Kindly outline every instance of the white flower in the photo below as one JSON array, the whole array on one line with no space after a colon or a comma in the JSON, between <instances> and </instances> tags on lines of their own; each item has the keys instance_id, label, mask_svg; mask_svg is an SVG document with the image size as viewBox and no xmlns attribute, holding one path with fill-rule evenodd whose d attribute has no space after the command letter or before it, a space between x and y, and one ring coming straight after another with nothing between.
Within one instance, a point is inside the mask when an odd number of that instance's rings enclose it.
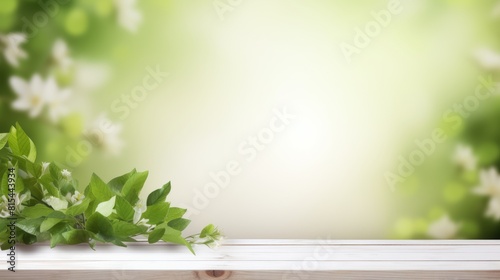
<instances>
[{"instance_id":1,"label":"white flower","mask_svg":"<svg viewBox=\"0 0 500 280\"><path fill-rule=\"evenodd\" d=\"M147 232L150 232L153 228L154 226L150 224L149 223L149 219L145 219L143 218L138 221L136 225L140 226L144 226L147 227Z\"/></svg>"},{"instance_id":2,"label":"white flower","mask_svg":"<svg viewBox=\"0 0 500 280\"><path fill-rule=\"evenodd\" d=\"M216 248L221 246L225 239L224 236L220 230L212 225L208 225L202 230L201 234L188 237L189 241L195 244L203 244L207 246L212 248Z\"/></svg>"},{"instance_id":3,"label":"white flower","mask_svg":"<svg viewBox=\"0 0 500 280\"><path fill-rule=\"evenodd\" d=\"M136 204L134 208L135 214L134 212L133 223L136 224L141 220L142 213L143 213L146 211L147 207L147 205L142 202L144 201L140 200L136 203Z\"/></svg>"},{"instance_id":4,"label":"white flower","mask_svg":"<svg viewBox=\"0 0 500 280\"><path fill-rule=\"evenodd\" d=\"M56 40L52 48L52 57L56 63L61 69L63 72L67 72L72 65L74 63L69 55L69 50L66 43L61 39L57 39L59 40Z\"/></svg>"},{"instance_id":5,"label":"white flower","mask_svg":"<svg viewBox=\"0 0 500 280\"><path fill-rule=\"evenodd\" d=\"M50 163L48 162L42 162L42 175L46 174L47 171L50 165Z\"/></svg>"},{"instance_id":6,"label":"white flower","mask_svg":"<svg viewBox=\"0 0 500 280\"><path fill-rule=\"evenodd\" d=\"M153 225L149 224L149 219L146 219L142 218L144 219L140 219L137 224L138 225L140 226L141 225L148 227L148 231L152 226Z\"/></svg>"},{"instance_id":7,"label":"white flower","mask_svg":"<svg viewBox=\"0 0 500 280\"><path fill-rule=\"evenodd\" d=\"M489 168L491 169L485 170L480 171L480 186L478 186L472 190L474 194L490 196L500 198L500 176L494 167Z\"/></svg>"},{"instance_id":8,"label":"white flower","mask_svg":"<svg viewBox=\"0 0 500 280\"><path fill-rule=\"evenodd\" d=\"M142 19L141 13L136 9L136 0L115 0L114 2L117 13L117 19L119 24L129 32L136 32L140 23Z\"/></svg>"},{"instance_id":9,"label":"white flower","mask_svg":"<svg viewBox=\"0 0 500 280\"><path fill-rule=\"evenodd\" d=\"M49 105L49 114L52 121L56 121L60 116L67 113L67 108L62 104L69 96L69 90L59 90L54 78L50 76L45 82L39 74L34 74L29 82L29 83L16 76L12 76L9 80L12 90L18 95L18 99L13 102L12 107L17 110L24 111L29 111L30 117L37 117L42 111L45 105Z\"/></svg>"},{"instance_id":10,"label":"white flower","mask_svg":"<svg viewBox=\"0 0 500 280\"><path fill-rule=\"evenodd\" d=\"M427 234L431 237L435 239L449 239L455 237L458 231L459 227L459 225L458 225L451 220L448 216L449 215L444 215L443 217L436 221L431 224L428 229Z\"/></svg>"},{"instance_id":11,"label":"white flower","mask_svg":"<svg viewBox=\"0 0 500 280\"><path fill-rule=\"evenodd\" d=\"M479 48L473 54L475 58L482 67L488 70L493 70L500 69L500 54L488 48Z\"/></svg>"},{"instance_id":12,"label":"white flower","mask_svg":"<svg viewBox=\"0 0 500 280\"><path fill-rule=\"evenodd\" d=\"M81 203L85 197L86 196L78 191L74 191L76 192L70 197L70 201L73 205L77 205Z\"/></svg>"},{"instance_id":13,"label":"white flower","mask_svg":"<svg viewBox=\"0 0 500 280\"><path fill-rule=\"evenodd\" d=\"M15 67L19 67L19 59L27 57L27 54L21 49L20 45L25 42L26 42L27 38L25 34L19 33L11 33L6 35L0 35L0 42L3 46L3 51L5 58L9 64Z\"/></svg>"},{"instance_id":14,"label":"white flower","mask_svg":"<svg viewBox=\"0 0 500 280\"><path fill-rule=\"evenodd\" d=\"M68 205L68 201L52 196L50 196L46 198L43 198L43 201L47 203L49 205L55 210L62 210L67 209Z\"/></svg>"},{"instance_id":15,"label":"white flower","mask_svg":"<svg viewBox=\"0 0 500 280\"><path fill-rule=\"evenodd\" d=\"M21 204L25 201L30 200L31 196L30 192L26 192L21 195L18 194L20 193L16 193L14 197L15 213L17 213L21 212L24 208L25 207ZM6 218L11 216L11 211L9 211L9 204L8 197L4 195L3 195L0 200L0 218ZM12 206L12 201L11 204Z\"/></svg>"},{"instance_id":16,"label":"white flower","mask_svg":"<svg viewBox=\"0 0 500 280\"><path fill-rule=\"evenodd\" d=\"M26 192L19 196L18 192L17 194L16 192L16 207L18 211L22 211L24 208L24 206L22 204L23 202L31 199L31 194L30 192Z\"/></svg>"},{"instance_id":17,"label":"white flower","mask_svg":"<svg viewBox=\"0 0 500 280\"><path fill-rule=\"evenodd\" d=\"M102 148L107 151L111 154L116 155L120 153L124 145L123 141L119 137L119 133L121 132L122 128L121 124L116 124L110 121L105 114L101 114L94 122L91 126L85 133L88 138L96 145Z\"/></svg>"},{"instance_id":18,"label":"white flower","mask_svg":"<svg viewBox=\"0 0 500 280\"><path fill-rule=\"evenodd\" d=\"M500 197L493 197L489 200L487 209L485 215L485 216L490 217L491 217L495 220L500 220Z\"/></svg>"},{"instance_id":19,"label":"white flower","mask_svg":"<svg viewBox=\"0 0 500 280\"><path fill-rule=\"evenodd\" d=\"M66 196L66 200L70 202L73 205L77 205L81 204L85 197L85 195L76 190L72 196L69 192Z\"/></svg>"},{"instance_id":20,"label":"white flower","mask_svg":"<svg viewBox=\"0 0 500 280\"><path fill-rule=\"evenodd\" d=\"M481 185L476 187L472 192L476 194L490 197L487 208L485 214L486 217L491 217L495 220L500 220L500 176L494 167L489 168L491 169L481 171L480 176Z\"/></svg>"},{"instance_id":21,"label":"white flower","mask_svg":"<svg viewBox=\"0 0 500 280\"><path fill-rule=\"evenodd\" d=\"M16 76L13 76L9 79L10 85L14 92L18 95L18 99L12 104L12 107L17 110L24 111L29 111L29 115L32 117L36 117L42 112L43 106L47 103L50 93L44 83L40 75L36 74L32 76L32 77L29 83L20 78Z\"/></svg>"},{"instance_id":22,"label":"white flower","mask_svg":"<svg viewBox=\"0 0 500 280\"><path fill-rule=\"evenodd\" d=\"M224 243L225 239L223 236L219 236L217 237L212 239L212 242L207 244L210 248L214 248L214 249L219 247Z\"/></svg>"},{"instance_id":23,"label":"white flower","mask_svg":"<svg viewBox=\"0 0 500 280\"><path fill-rule=\"evenodd\" d=\"M67 179L70 180L72 175L72 173L66 169L63 169L61 172L62 176Z\"/></svg>"},{"instance_id":24,"label":"white flower","mask_svg":"<svg viewBox=\"0 0 500 280\"><path fill-rule=\"evenodd\" d=\"M453 160L457 164L462 168L465 170L474 170L476 166L477 161L471 148L471 147L463 145L458 145L455 152Z\"/></svg>"}]
</instances>

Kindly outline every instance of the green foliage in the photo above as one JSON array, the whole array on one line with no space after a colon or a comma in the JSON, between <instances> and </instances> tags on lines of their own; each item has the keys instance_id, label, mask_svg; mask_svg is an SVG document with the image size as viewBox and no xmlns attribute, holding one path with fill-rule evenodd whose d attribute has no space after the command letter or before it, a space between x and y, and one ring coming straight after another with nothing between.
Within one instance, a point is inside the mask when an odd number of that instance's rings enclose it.
<instances>
[{"instance_id":1,"label":"green foliage","mask_svg":"<svg viewBox=\"0 0 500 280\"><path fill-rule=\"evenodd\" d=\"M153 205L159 201L164 201L169 193L171 189L171 183L169 182L166 184L161 188L152 192L148 197L147 200L147 206L149 206Z\"/></svg>"},{"instance_id":2,"label":"green foliage","mask_svg":"<svg viewBox=\"0 0 500 280\"><path fill-rule=\"evenodd\" d=\"M0 150L6 145L8 141L9 135L8 133L0 133Z\"/></svg>"},{"instance_id":3,"label":"green foliage","mask_svg":"<svg viewBox=\"0 0 500 280\"><path fill-rule=\"evenodd\" d=\"M170 206L166 199L171 189L170 182L149 194L146 205L139 198L149 172L137 172L135 169L106 183L97 174L92 174L89 184L80 194L77 181L72 178L70 172L61 168L55 163L36 163L36 147L18 123L8 133L0 134L0 181L1 185L0 216L0 240L2 250L9 248L8 219L11 215L16 217L16 243L30 244L50 240L51 247L61 244L75 244L86 243L93 248L96 242L112 243L118 246L126 246L125 242L133 242L137 236L145 236L150 244L161 241L184 245L193 253L192 244L216 245L221 238L220 233L212 224L205 228L202 233L184 238L181 232L189 225L190 220L182 218L187 210ZM15 209L11 211L7 200L15 197ZM15 189L10 188L13 184Z\"/></svg>"},{"instance_id":4,"label":"green foliage","mask_svg":"<svg viewBox=\"0 0 500 280\"><path fill-rule=\"evenodd\" d=\"M167 202L158 202L158 203L147 207L147 210L143 213L142 217L146 219L148 219L150 224L158 224L164 221L171 205Z\"/></svg>"},{"instance_id":5,"label":"green foliage","mask_svg":"<svg viewBox=\"0 0 500 280\"><path fill-rule=\"evenodd\" d=\"M147 171L143 172L138 172L132 175L125 183L122 189L121 193L128 202L132 204L136 204L139 199L139 194L143 187L148 175Z\"/></svg>"},{"instance_id":6,"label":"green foliage","mask_svg":"<svg viewBox=\"0 0 500 280\"><path fill-rule=\"evenodd\" d=\"M16 126L12 126L8 139L8 144L14 155L21 157L25 157L27 159L31 162L34 162L36 158L36 149L34 144L31 140L22 129L18 123Z\"/></svg>"}]
</instances>

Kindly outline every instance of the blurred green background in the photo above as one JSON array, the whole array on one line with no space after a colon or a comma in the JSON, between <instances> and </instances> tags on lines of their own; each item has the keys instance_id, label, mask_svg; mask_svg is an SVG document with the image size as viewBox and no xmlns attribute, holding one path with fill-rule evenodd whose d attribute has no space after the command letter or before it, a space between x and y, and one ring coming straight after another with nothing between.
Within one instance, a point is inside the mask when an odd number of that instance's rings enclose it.
<instances>
[{"instance_id":1,"label":"blurred green background","mask_svg":"<svg viewBox=\"0 0 500 280\"><path fill-rule=\"evenodd\" d=\"M500 1L274 1L86 0L68 1L58 0L31 1L1 0L0 5L0 130L5 131L18 121L39 146L39 159L55 160L72 171L84 186L93 171L108 180L133 168L151 171L144 194L171 180L173 189L170 200L189 209L194 229L214 222L231 238L500 238L500 131L498 125L500 106L496 81L500 67ZM267 140L262 139L277 111L292 114L293 118ZM225 187L215 179L234 161L240 168ZM435 130L441 130L443 141L430 140ZM412 165L407 173L399 171L405 159ZM29 115L37 105L43 109L39 114ZM254 158L242 151L242 147L255 153ZM38 83L32 78L38 74L42 80ZM423 149L417 143L428 143ZM259 141L254 147L252 137Z\"/></svg>"}]
</instances>

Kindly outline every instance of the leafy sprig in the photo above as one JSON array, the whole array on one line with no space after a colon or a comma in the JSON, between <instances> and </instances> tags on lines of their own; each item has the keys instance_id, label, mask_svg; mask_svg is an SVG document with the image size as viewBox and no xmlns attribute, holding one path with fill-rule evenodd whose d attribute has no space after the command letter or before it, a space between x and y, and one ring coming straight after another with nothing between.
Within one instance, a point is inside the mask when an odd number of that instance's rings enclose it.
<instances>
[{"instance_id":1,"label":"leafy sprig","mask_svg":"<svg viewBox=\"0 0 500 280\"><path fill-rule=\"evenodd\" d=\"M82 192L78 191L79 185L68 170L62 169L54 162L36 162L36 147L18 123L7 133L0 134L0 197L0 228L5 229L0 232L0 240L2 250L10 248L9 237L10 231L7 227L11 213L16 217L15 230L16 235L15 242L29 244L50 240L51 247L61 244L73 244L88 243L93 249L96 242L109 243L125 247L125 242L133 242L137 236L147 237L149 244L161 241L184 245L193 253L192 244L202 244L212 247L217 245L223 237L220 231L212 225L208 225L200 233L183 238L182 233L191 221L183 217L187 210L172 206L166 199L171 189L170 182L150 193L145 203L139 197L148 176L148 172L139 172L135 169L106 183L96 174L92 174L89 185ZM15 193L9 190L9 180L15 181ZM15 201L15 207L9 206L9 199ZM14 173L15 180L10 175ZM14 212L9 212L14 208Z\"/></svg>"}]
</instances>

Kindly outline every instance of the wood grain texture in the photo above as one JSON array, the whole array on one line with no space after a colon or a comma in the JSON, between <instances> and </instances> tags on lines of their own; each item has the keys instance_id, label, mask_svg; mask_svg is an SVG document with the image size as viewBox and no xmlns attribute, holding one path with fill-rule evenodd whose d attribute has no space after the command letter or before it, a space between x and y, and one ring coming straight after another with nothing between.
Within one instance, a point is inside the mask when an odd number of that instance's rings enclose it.
<instances>
[{"instance_id":1,"label":"wood grain texture","mask_svg":"<svg viewBox=\"0 0 500 280\"><path fill-rule=\"evenodd\" d=\"M143 241L129 244L127 248L117 247L113 245L98 244L95 252L86 245L60 246L50 250L48 244L37 244L30 246L18 246L16 253L16 273L8 272L6 262L0 273L0 279L98 279L297 279L301 280L310 279L500 279L500 241L492 240L448 240L444 241L428 240L397 241L391 240L364 240L359 242L340 240L230 240L215 250L200 246L195 248L197 255L193 255L184 247L162 243L152 244Z\"/></svg>"},{"instance_id":2,"label":"wood grain texture","mask_svg":"<svg viewBox=\"0 0 500 280\"><path fill-rule=\"evenodd\" d=\"M316 280L331 279L364 280L371 279L376 280L395 279L407 279L442 280L446 279L460 280L471 279L469 280L487 279L496 280L500 279L500 271L324 271L306 272L300 275L288 276L282 271L233 271L231 275L228 279L243 280L284 280L288 279L293 280ZM198 271L131 271L119 270L111 271L107 270L101 271L64 271L46 270L44 271L22 271L14 273L4 271L0 273L0 279L9 279L18 280L25 279L29 280L42 279L64 280L68 279L79 280L130 280L134 279L147 280L169 279L170 280L195 280L206 279L198 277ZM216 280L219 278L211 278Z\"/></svg>"}]
</instances>

